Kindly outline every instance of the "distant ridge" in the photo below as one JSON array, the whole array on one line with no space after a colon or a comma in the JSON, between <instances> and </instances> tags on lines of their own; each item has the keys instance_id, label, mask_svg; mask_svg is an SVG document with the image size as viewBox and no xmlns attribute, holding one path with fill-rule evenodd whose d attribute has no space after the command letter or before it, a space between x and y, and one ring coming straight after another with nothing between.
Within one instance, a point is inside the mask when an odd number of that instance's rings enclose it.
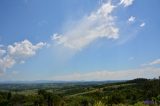
<instances>
[{"instance_id":1,"label":"distant ridge","mask_svg":"<svg viewBox=\"0 0 160 106\"><path fill-rule=\"evenodd\" d=\"M28 81L18 81L14 80L16 81L0 81L0 84L25 84L29 83L27 84L32 83L38 83L36 84L41 83L91 83L89 84L99 83L103 84L104 83L108 83L121 82L128 81L126 80L113 80L99 81L84 81L86 80L80 81L60 81L46 80L42 80Z\"/></svg>"}]
</instances>

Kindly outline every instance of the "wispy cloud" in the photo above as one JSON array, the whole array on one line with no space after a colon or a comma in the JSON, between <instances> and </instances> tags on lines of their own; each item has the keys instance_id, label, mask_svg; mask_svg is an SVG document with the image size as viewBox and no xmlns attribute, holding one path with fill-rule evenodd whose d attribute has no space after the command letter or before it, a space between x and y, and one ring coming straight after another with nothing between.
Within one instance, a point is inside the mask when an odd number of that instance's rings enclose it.
<instances>
[{"instance_id":1,"label":"wispy cloud","mask_svg":"<svg viewBox=\"0 0 160 106\"><path fill-rule=\"evenodd\" d=\"M151 66L156 65L160 65L160 59L156 59L152 61L151 62L142 64L142 66Z\"/></svg>"},{"instance_id":2,"label":"wispy cloud","mask_svg":"<svg viewBox=\"0 0 160 106\"><path fill-rule=\"evenodd\" d=\"M155 60L148 64L152 65L156 65L159 64L160 66L160 59L157 59Z\"/></svg>"},{"instance_id":3,"label":"wispy cloud","mask_svg":"<svg viewBox=\"0 0 160 106\"><path fill-rule=\"evenodd\" d=\"M143 22L140 24L140 27L144 27L146 24L147 23Z\"/></svg>"},{"instance_id":4,"label":"wispy cloud","mask_svg":"<svg viewBox=\"0 0 160 106\"><path fill-rule=\"evenodd\" d=\"M120 3L121 4L125 6L123 7L127 7L133 4L134 0L121 0Z\"/></svg>"},{"instance_id":5,"label":"wispy cloud","mask_svg":"<svg viewBox=\"0 0 160 106\"><path fill-rule=\"evenodd\" d=\"M73 27L68 30L63 34L54 34L52 38L52 40L56 42L57 44L65 47L76 51L79 50L80 50L87 46L97 39L101 38L112 39L118 39L119 37L119 29L115 24L115 18L116 17L112 16L112 12L116 7L109 2L108 3L104 3L97 11L93 11L89 16L86 16L79 20L73 25L75 27Z\"/></svg>"},{"instance_id":6,"label":"wispy cloud","mask_svg":"<svg viewBox=\"0 0 160 106\"><path fill-rule=\"evenodd\" d=\"M10 68L17 63L20 63L26 61L24 60L36 54L36 51L46 45L45 43L41 42L34 45L29 41L27 40L23 40L25 41L17 42L16 42L12 45L8 45L6 49L0 49L0 72L4 72L6 69Z\"/></svg>"},{"instance_id":7,"label":"wispy cloud","mask_svg":"<svg viewBox=\"0 0 160 106\"><path fill-rule=\"evenodd\" d=\"M96 80L123 80L137 78L149 78L158 77L160 74L160 68L150 67L146 67L144 68L128 69L129 70L118 71L110 70L98 71L83 73L74 73L66 75L56 76L53 77L52 80L65 80L70 81L74 80L79 81L83 80L87 81Z\"/></svg>"},{"instance_id":8,"label":"wispy cloud","mask_svg":"<svg viewBox=\"0 0 160 106\"><path fill-rule=\"evenodd\" d=\"M137 25L136 23L133 27L131 24L137 22L138 22L139 19L136 18L136 16L131 16L126 20L117 20L121 18L119 18L118 14L114 14L113 16L113 12L117 10L115 9L119 7L117 6L124 5L124 8L133 4L134 0L122 0L117 4L113 5L111 1L103 3L101 2L102 4L98 9L90 13L90 15L85 16L81 19L77 20L68 26L73 26L71 27L70 27L66 30L61 34L57 33L54 33L51 37L54 43L57 47L74 51L80 51L87 47L95 41L95 40L100 39L104 39L111 40L111 39L115 41L115 44L123 44L128 41L132 39L136 36L140 29L139 30L139 26L135 26ZM139 25L142 27L146 24L142 25Z\"/></svg>"},{"instance_id":9,"label":"wispy cloud","mask_svg":"<svg viewBox=\"0 0 160 106\"><path fill-rule=\"evenodd\" d=\"M135 59L135 57L129 57L128 60L131 61Z\"/></svg>"}]
</instances>

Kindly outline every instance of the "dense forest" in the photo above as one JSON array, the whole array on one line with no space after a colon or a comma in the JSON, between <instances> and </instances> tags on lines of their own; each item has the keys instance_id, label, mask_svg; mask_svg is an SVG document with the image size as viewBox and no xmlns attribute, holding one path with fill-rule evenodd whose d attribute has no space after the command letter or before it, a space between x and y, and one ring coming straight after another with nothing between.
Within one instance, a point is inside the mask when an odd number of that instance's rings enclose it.
<instances>
[{"instance_id":1,"label":"dense forest","mask_svg":"<svg viewBox=\"0 0 160 106\"><path fill-rule=\"evenodd\" d=\"M58 83L54 84L50 83L28 84L0 84L0 106L160 106L160 78L158 79L150 79L138 78L136 79L127 81L123 81L110 83L106 82L107 83L102 83L98 82L92 83L81 82L77 83Z\"/></svg>"}]
</instances>

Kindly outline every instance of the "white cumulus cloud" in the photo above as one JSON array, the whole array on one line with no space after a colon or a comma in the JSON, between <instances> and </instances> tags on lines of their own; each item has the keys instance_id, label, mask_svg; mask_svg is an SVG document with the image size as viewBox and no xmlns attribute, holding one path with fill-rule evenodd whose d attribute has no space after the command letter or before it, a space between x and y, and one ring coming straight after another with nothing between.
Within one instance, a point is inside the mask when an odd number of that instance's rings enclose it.
<instances>
[{"instance_id":1,"label":"white cumulus cloud","mask_svg":"<svg viewBox=\"0 0 160 106\"><path fill-rule=\"evenodd\" d=\"M23 62L29 57L30 57L36 54L36 51L46 45L47 44L42 42L35 44L37 45L33 45L30 41L26 40L25 40L21 42L16 42L12 45L8 45L6 49L7 50L4 50L0 49L0 72L4 72L6 69L11 68L14 64Z\"/></svg>"},{"instance_id":2,"label":"white cumulus cloud","mask_svg":"<svg viewBox=\"0 0 160 106\"><path fill-rule=\"evenodd\" d=\"M0 57L4 55L6 52L6 51L0 48Z\"/></svg>"},{"instance_id":3,"label":"white cumulus cloud","mask_svg":"<svg viewBox=\"0 0 160 106\"><path fill-rule=\"evenodd\" d=\"M40 48L41 48L46 44L42 42L41 42L35 45L33 45L30 41L26 40L25 40L21 42L17 42L12 45L9 45L8 48L8 54L13 57L24 58L29 57L33 55L35 55L37 49L38 50Z\"/></svg>"},{"instance_id":4,"label":"white cumulus cloud","mask_svg":"<svg viewBox=\"0 0 160 106\"><path fill-rule=\"evenodd\" d=\"M129 23L131 23L135 21L136 17L132 16L130 16L130 18L128 20Z\"/></svg>"},{"instance_id":5,"label":"white cumulus cloud","mask_svg":"<svg viewBox=\"0 0 160 106\"><path fill-rule=\"evenodd\" d=\"M88 16L83 17L83 18L75 23L72 28L71 28L64 33L60 35L59 34L55 34L52 36L52 40L56 42L57 44L70 49L76 50L80 50L87 46L97 39L101 38L112 39L118 39L119 37L119 28L116 27L115 22L115 18L116 17L112 16L112 11L114 10L115 6L114 6L109 2L104 4L96 11L94 11Z\"/></svg>"},{"instance_id":6,"label":"white cumulus cloud","mask_svg":"<svg viewBox=\"0 0 160 106\"><path fill-rule=\"evenodd\" d=\"M121 4L125 6L123 7L127 7L131 5L132 5L134 0L121 0L120 3Z\"/></svg>"},{"instance_id":7,"label":"white cumulus cloud","mask_svg":"<svg viewBox=\"0 0 160 106\"><path fill-rule=\"evenodd\" d=\"M0 59L0 73L4 72L7 68L11 68L16 62L13 58L9 56L6 56Z\"/></svg>"}]
</instances>

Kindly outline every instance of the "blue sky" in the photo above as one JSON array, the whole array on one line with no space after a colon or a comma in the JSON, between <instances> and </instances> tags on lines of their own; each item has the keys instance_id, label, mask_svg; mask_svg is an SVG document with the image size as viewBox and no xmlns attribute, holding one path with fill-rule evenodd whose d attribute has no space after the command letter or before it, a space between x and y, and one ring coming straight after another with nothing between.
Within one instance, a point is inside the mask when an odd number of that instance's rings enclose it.
<instances>
[{"instance_id":1,"label":"blue sky","mask_svg":"<svg viewBox=\"0 0 160 106\"><path fill-rule=\"evenodd\" d=\"M160 47L159 49L160 41L160 29L159 31L160 23L160 14L156 11L160 11L159 0L145 1L147 0L68 0L16 0L12 1L6 0L1 0L0 3L0 80L97 80L130 79L140 77L151 78L160 76Z\"/></svg>"}]
</instances>

